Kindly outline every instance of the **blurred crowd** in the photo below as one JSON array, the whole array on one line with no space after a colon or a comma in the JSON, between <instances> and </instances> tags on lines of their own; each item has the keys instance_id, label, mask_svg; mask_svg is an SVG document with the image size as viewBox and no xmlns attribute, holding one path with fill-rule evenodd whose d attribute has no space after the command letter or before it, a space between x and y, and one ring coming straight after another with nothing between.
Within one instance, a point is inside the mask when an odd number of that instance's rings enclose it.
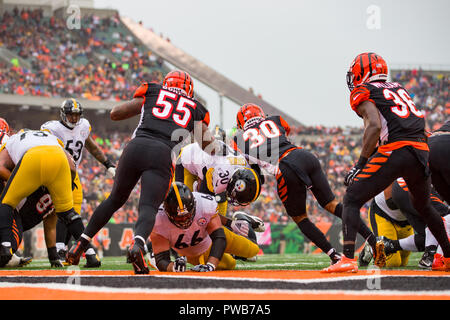
<instances>
[{"instance_id":1,"label":"blurred crowd","mask_svg":"<svg viewBox=\"0 0 450 320\"><path fill-rule=\"evenodd\" d=\"M144 79L148 81L162 81L163 73L162 66L163 60L141 45L121 24L118 15L102 19L94 15L82 15L79 29L68 29L66 19L55 17L44 17L41 9L16 11L11 12L5 11L0 20L0 48L16 54L8 61L0 61L0 93L12 93L22 95L31 95L51 97L62 97L73 96L95 100L127 100Z\"/></svg>"},{"instance_id":2,"label":"blurred crowd","mask_svg":"<svg viewBox=\"0 0 450 320\"><path fill-rule=\"evenodd\" d=\"M65 19L56 17L44 17L41 9L16 11L6 12L0 18L0 49L10 51L16 55L8 61L0 60L0 93L54 97L74 97L98 100L128 100L131 94L142 81L162 81L164 71L163 60L141 45L121 24L118 16L103 18L93 15L82 16L79 29L68 30ZM352 167L360 152L363 128L333 127L319 125L292 127L290 139L296 144L314 153L319 159L337 199L342 202L345 191L343 180L345 173ZM406 70L392 74L392 81L400 82L407 89L417 106L426 113L427 128L432 131L450 117L450 103L448 97L449 83L448 74L418 70ZM85 219L89 219L96 207L108 196L114 181L107 176L105 168L85 151L85 156L79 168L84 194L82 214ZM229 212L242 209L271 223L286 223L289 219L277 195L275 177L267 176L258 200L245 208L234 208L229 206ZM124 147L129 140L131 133L112 132L106 136L95 136L95 123L93 137L113 162L117 162ZM137 219L140 188L138 184L125 205L111 219L111 223L134 223ZM311 220L315 222L335 220L332 216L319 206L310 192L307 199L307 211ZM362 209L363 216L367 214L368 203Z\"/></svg>"}]
</instances>

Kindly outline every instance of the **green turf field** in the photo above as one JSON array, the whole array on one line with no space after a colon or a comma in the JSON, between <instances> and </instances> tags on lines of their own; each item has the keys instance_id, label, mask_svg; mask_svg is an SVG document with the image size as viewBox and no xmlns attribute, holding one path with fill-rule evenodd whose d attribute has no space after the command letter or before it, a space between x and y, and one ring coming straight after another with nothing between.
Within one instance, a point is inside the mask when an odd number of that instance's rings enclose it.
<instances>
[{"instance_id":1,"label":"green turf field","mask_svg":"<svg viewBox=\"0 0 450 320\"><path fill-rule=\"evenodd\" d=\"M322 254L264 254L266 255L258 256L257 262L248 262L237 260L236 270L320 270L329 265L330 261L326 255ZM131 264L126 263L126 256L120 257L102 257L102 266L97 269L89 269L92 270L132 270ZM31 270L36 270L49 269L50 265L47 258L40 258L38 259L34 259L29 265L19 268L10 268L8 269ZM423 253L411 253L408 266L400 268L398 269L418 269L418 263ZM81 267L85 264L85 260L81 259L79 266Z\"/></svg>"}]
</instances>

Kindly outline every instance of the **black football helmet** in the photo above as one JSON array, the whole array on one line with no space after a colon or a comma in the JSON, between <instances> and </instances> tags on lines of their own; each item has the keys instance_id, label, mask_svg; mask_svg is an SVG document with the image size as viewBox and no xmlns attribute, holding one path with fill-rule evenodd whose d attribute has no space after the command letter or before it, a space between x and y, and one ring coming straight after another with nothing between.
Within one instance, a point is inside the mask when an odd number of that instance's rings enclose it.
<instances>
[{"instance_id":1,"label":"black football helmet","mask_svg":"<svg viewBox=\"0 0 450 320\"><path fill-rule=\"evenodd\" d=\"M63 101L63 102L60 109L60 114L61 120L64 124L65 125L70 128L74 128L80 123L83 112L83 109L81 105L78 101L73 98L71 98ZM72 117L73 115L77 115L79 116L74 119L77 121L71 122L73 121ZM71 119L68 119L67 115L70 115Z\"/></svg>"},{"instance_id":2,"label":"black football helmet","mask_svg":"<svg viewBox=\"0 0 450 320\"><path fill-rule=\"evenodd\" d=\"M249 204L257 199L260 193L261 189L261 183L260 178L256 172L252 169L248 168L243 168L235 171L230 180L227 186L227 196L228 200L232 205L237 206L245 206Z\"/></svg>"},{"instance_id":3,"label":"black football helmet","mask_svg":"<svg viewBox=\"0 0 450 320\"><path fill-rule=\"evenodd\" d=\"M169 219L174 225L182 229L186 229L190 227L193 221L195 214L196 202L193 194L189 188L184 184L180 182L173 182L164 202L164 208Z\"/></svg>"}]
</instances>

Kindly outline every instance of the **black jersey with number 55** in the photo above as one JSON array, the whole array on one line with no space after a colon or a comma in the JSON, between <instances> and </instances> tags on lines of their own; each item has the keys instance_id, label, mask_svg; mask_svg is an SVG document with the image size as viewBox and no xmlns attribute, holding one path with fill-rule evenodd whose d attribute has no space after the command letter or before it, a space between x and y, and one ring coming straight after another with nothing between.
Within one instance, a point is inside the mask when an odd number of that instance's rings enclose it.
<instances>
[{"instance_id":1,"label":"black jersey with number 55","mask_svg":"<svg viewBox=\"0 0 450 320\"><path fill-rule=\"evenodd\" d=\"M160 139L171 147L173 147L189 134L188 133L194 131L194 122L201 121L209 125L209 113L205 107L198 101L169 88L153 83L144 83L134 92L134 98L139 97L145 98L141 111L141 115L139 123L134 133L137 137L142 136Z\"/></svg>"}]
</instances>

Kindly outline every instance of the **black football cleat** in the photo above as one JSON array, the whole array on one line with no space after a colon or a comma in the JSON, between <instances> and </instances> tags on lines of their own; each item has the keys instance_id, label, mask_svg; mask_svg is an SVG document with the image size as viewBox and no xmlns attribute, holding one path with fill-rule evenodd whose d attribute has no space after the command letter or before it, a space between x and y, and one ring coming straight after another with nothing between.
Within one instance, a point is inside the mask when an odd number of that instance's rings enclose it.
<instances>
[{"instance_id":1,"label":"black football cleat","mask_svg":"<svg viewBox=\"0 0 450 320\"><path fill-rule=\"evenodd\" d=\"M372 248L367 241L366 242L363 249L360 253L358 260L359 267L364 267L368 266L371 261L373 257L373 250Z\"/></svg>"},{"instance_id":2,"label":"black football cleat","mask_svg":"<svg viewBox=\"0 0 450 320\"><path fill-rule=\"evenodd\" d=\"M13 255L11 247L9 246L0 245L0 267L5 267L11 259Z\"/></svg>"},{"instance_id":3,"label":"black football cleat","mask_svg":"<svg viewBox=\"0 0 450 320\"><path fill-rule=\"evenodd\" d=\"M127 262L131 263L133 267L135 275L136 274L149 274L149 268L145 259L145 248L140 246L134 242L133 242L127 252Z\"/></svg>"},{"instance_id":4,"label":"black football cleat","mask_svg":"<svg viewBox=\"0 0 450 320\"><path fill-rule=\"evenodd\" d=\"M436 248L434 247L430 248L426 248L419 262L418 261L418 266L423 269L431 270L432 268L433 263L434 259L434 255L436 254Z\"/></svg>"},{"instance_id":5,"label":"black football cleat","mask_svg":"<svg viewBox=\"0 0 450 320\"><path fill-rule=\"evenodd\" d=\"M18 267L22 267L27 265L31 263L33 258L31 257L20 257L20 261L19 262Z\"/></svg>"},{"instance_id":6,"label":"black football cleat","mask_svg":"<svg viewBox=\"0 0 450 320\"><path fill-rule=\"evenodd\" d=\"M84 266L84 268L98 268L101 266L101 262L97 255L98 254L93 254L87 255L87 254L85 255L86 259L86 263Z\"/></svg>"},{"instance_id":7,"label":"black football cleat","mask_svg":"<svg viewBox=\"0 0 450 320\"><path fill-rule=\"evenodd\" d=\"M81 257L85 250L83 248L81 244L81 241L77 241L70 249L67 253L66 260L69 264L74 265L78 265Z\"/></svg>"}]
</instances>

